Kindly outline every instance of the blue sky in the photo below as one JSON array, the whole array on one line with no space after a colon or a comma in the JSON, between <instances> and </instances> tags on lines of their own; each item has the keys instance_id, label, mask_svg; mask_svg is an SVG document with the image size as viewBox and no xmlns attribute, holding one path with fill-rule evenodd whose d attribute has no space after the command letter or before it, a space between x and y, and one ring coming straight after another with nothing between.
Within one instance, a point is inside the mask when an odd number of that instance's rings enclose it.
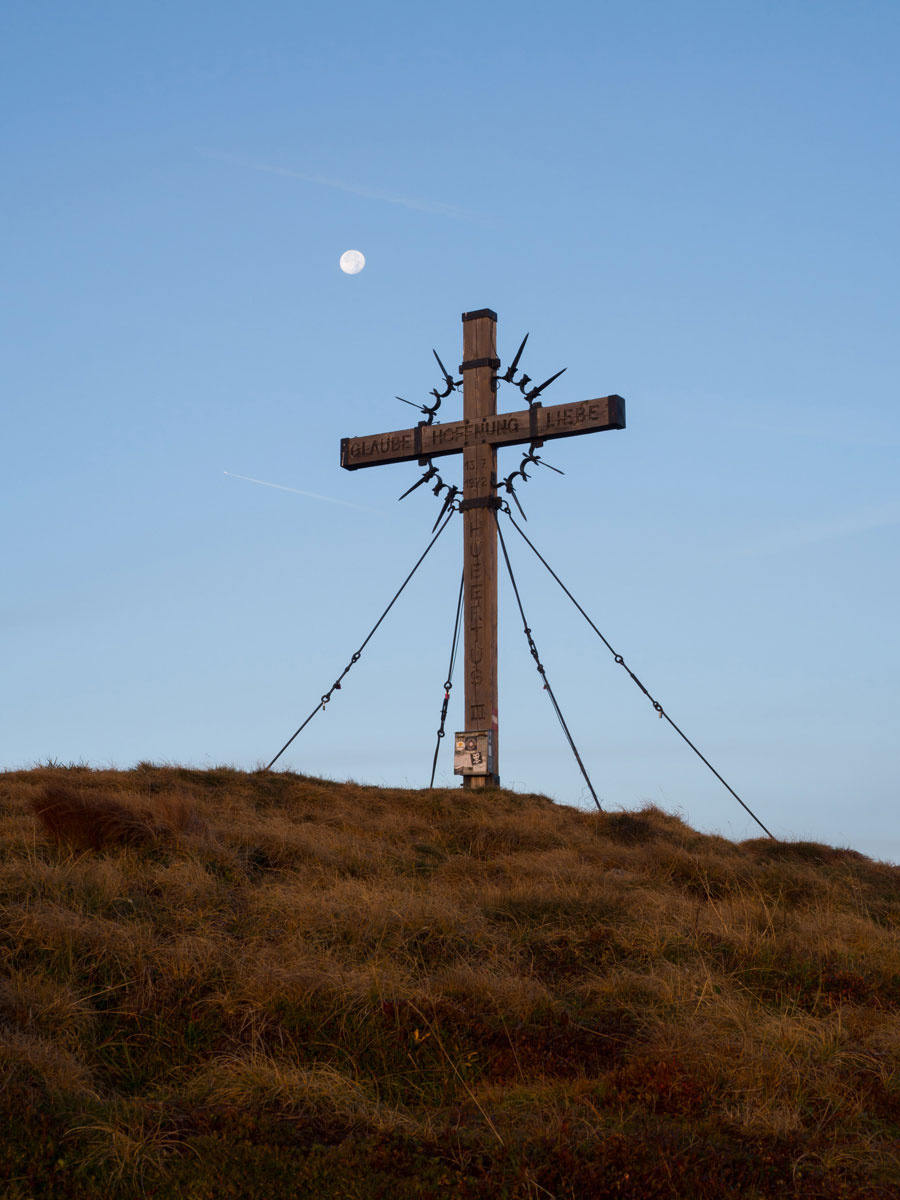
<instances>
[{"instance_id":1,"label":"blue sky","mask_svg":"<svg viewBox=\"0 0 900 1200\"><path fill-rule=\"evenodd\" d=\"M530 536L669 713L776 834L844 844L900 860L897 808L898 378L898 8L895 3L632 2L409 5L45 3L7 8L0 29L4 470L1 765L11 768L51 759L128 766L140 760L255 766L272 756L342 669L427 541L437 505L426 488L396 503L418 474L414 464L347 473L339 469L339 438L407 426L411 413L393 397L424 398L438 381L430 351L459 363L462 310L495 308L502 359L531 331L523 367L539 379L567 365L548 402L619 393L628 399L628 430L548 444L543 455L567 474L540 473L521 490ZM281 761L306 773L415 787L428 783L460 566L461 522L453 523L332 703ZM735 839L758 830L652 709L546 577L513 542L526 608L544 663L600 797L612 809L653 801ZM508 588L501 586L501 772L505 783L578 805L589 801L533 668ZM343 276L337 259L349 247L368 256L362 275ZM237 474L337 500L341 504L240 480ZM438 781L453 783L448 739Z\"/></svg>"}]
</instances>

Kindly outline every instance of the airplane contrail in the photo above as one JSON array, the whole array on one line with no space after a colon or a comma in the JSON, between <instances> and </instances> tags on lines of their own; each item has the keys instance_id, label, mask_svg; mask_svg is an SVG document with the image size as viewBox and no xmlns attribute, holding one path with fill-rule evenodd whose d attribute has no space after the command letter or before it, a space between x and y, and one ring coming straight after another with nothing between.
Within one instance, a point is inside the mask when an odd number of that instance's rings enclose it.
<instances>
[{"instance_id":1,"label":"airplane contrail","mask_svg":"<svg viewBox=\"0 0 900 1200\"><path fill-rule=\"evenodd\" d=\"M312 173L299 171L274 165L246 160L237 156L201 147L199 152L205 156L257 171L264 172L350 193L366 198L404 207L414 210L465 221L484 223L478 215L441 202L411 197Z\"/></svg>"},{"instance_id":2,"label":"airplane contrail","mask_svg":"<svg viewBox=\"0 0 900 1200\"><path fill-rule=\"evenodd\" d=\"M364 506L292 487L241 475L225 470L224 475L276 489L283 490L318 500L362 511L374 513L378 515L385 516L383 512Z\"/></svg>"}]
</instances>

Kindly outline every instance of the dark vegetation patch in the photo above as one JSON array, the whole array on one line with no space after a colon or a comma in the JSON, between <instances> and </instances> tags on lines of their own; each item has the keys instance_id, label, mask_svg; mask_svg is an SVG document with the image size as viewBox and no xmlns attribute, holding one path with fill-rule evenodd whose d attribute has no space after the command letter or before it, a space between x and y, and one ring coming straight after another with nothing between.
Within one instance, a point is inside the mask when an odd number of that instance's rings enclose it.
<instances>
[{"instance_id":1,"label":"dark vegetation patch","mask_svg":"<svg viewBox=\"0 0 900 1200\"><path fill-rule=\"evenodd\" d=\"M149 811L131 809L109 797L92 797L65 787L52 785L45 788L42 794L32 799L31 806L52 838L80 850L99 850L105 846L114 845L141 847L160 841L173 831L167 826L155 820Z\"/></svg>"},{"instance_id":2,"label":"dark vegetation patch","mask_svg":"<svg viewBox=\"0 0 900 1200\"><path fill-rule=\"evenodd\" d=\"M629 812L602 813L598 828L599 832L615 841L628 845L643 844L656 839L659 835L659 831L647 817Z\"/></svg>"},{"instance_id":3,"label":"dark vegetation patch","mask_svg":"<svg viewBox=\"0 0 900 1200\"><path fill-rule=\"evenodd\" d=\"M871 863L870 859L856 850L835 848L822 844L805 841L774 841L770 839L752 839L741 843L741 848L756 858L777 862L793 862L808 863L818 866L826 866L846 864Z\"/></svg>"}]
</instances>

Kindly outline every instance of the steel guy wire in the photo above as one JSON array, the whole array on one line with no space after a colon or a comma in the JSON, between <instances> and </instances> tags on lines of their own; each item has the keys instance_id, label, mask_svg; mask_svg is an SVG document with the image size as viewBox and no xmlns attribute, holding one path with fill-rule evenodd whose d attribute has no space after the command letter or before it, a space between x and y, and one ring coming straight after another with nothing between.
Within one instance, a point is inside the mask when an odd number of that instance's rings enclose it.
<instances>
[{"instance_id":1,"label":"steel guy wire","mask_svg":"<svg viewBox=\"0 0 900 1200\"><path fill-rule=\"evenodd\" d=\"M546 674L546 670L541 662L524 610L497 515L497 509L493 510L503 556L523 622L523 627L536 668L543 680L544 688L548 694L559 722L564 732L577 763L599 811L603 810L590 779L567 725ZM511 519L507 504L504 510Z\"/></svg>"},{"instance_id":2,"label":"steel guy wire","mask_svg":"<svg viewBox=\"0 0 900 1200\"><path fill-rule=\"evenodd\" d=\"M452 685L452 679L457 655L463 602L465 574L463 570L460 582L448 671L444 686L444 694L440 717L440 726L437 732L437 738L434 754L429 789L433 788L437 762L441 741L445 735L445 724Z\"/></svg>"},{"instance_id":3,"label":"steel guy wire","mask_svg":"<svg viewBox=\"0 0 900 1200\"><path fill-rule=\"evenodd\" d=\"M579 611L613 656L615 662L624 668L633 681L647 697L660 718L664 718L759 826L772 840L778 840L712 765L694 744L672 719L625 662L623 656L615 651L613 647L537 549L514 519L507 507L506 514L515 529Z\"/></svg>"},{"instance_id":4,"label":"steel guy wire","mask_svg":"<svg viewBox=\"0 0 900 1200\"><path fill-rule=\"evenodd\" d=\"M367 636L328 692L321 696L320 701L295 732L267 765L266 769L270 769L273 765L319 711L323 711L331 699L333 692L341 689L341 682L361 656L363 651L423 561L446 528L455 513L455 507L448 514L446 519L437 531Z\"/></svg>"}]
</instances>

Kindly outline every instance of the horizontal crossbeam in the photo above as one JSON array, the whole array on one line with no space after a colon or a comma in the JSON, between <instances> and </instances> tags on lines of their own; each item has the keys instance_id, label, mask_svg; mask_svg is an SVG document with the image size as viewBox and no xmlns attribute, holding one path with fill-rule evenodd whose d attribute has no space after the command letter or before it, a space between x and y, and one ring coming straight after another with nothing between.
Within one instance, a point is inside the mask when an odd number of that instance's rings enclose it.
<instances>
[{"instance_id":1,"label":"horizontal crossbeam","mask_svg":"<svg viewBox=\"0 0 900 1200\"><path fill-rule=\"evenodd\" d=\"M414 428L363 437L341 439L341 466L349 470L378 465L449 455L477 445L495 446L525 444L605 430L625 428L625 401L618 394L579 402L547 406L536 402L529 409L511 413L499 413L490 417L429 425L424 422Z\"/></svg>"}]
</instances>

